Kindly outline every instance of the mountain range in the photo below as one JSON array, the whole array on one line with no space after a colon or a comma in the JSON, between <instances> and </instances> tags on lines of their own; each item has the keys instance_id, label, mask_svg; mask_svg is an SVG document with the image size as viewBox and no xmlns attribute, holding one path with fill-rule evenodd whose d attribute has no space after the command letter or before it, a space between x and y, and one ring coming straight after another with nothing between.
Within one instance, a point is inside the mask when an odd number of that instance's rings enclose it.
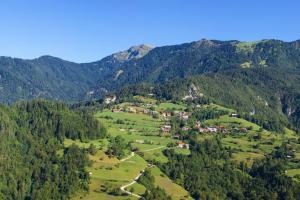
<instances>
[{"instance_id":1,"label":"mountain range","mask_svg":"<svg viewBox=\"0 0 300 200\"><path fill-rule=\"evenodd\" d=\"M0 102L13 105L0 104L0 199L111 199L118 198L165 199L300 199L299 171L300 167L300 41L286 42L275 40L265 40L254 42L204 40L178 45L158 47L147 45L138 45L91 63L74 63L50 56L44 56L31 60L6 57L0 57ZM52 99L61 101L49 101L40 99Z\"/></svg>"},{"instance_id":2,"label":"mountain range","mask_svg":"<svg viewBox=\"0 0 300 200\"><path fill-rule=\"evenodd\" d=\"M33 60L5 57L0 57L0 101L6 103L12 103L16 101L40 98L73 101L81 100L90 93L89 89L95 87L98 80L105 75L119 68L124 62L128 62L129 60L141 58L153 48L147 45L133 46L128 50L119 52L105 58L97 62L87 63L76 63L63 60L62 59L50 56L43 56Z\"/></svg>"},{"instance_id":3,"label":"mountain range","mask_svg":"<svg viewBox=\"0 0 300 200\"><path fill-rule=\"evenodd\" d=\"M39 98L56 99L71 101L75 101L101 97L106 93L117 89L126 85L140 83L140 82L161 83L178 78L186 78L190 76L209 73L242 68L272 68L299 69L300 65L300 41L286 42L275 40L264 40L256 42L222 41L201 39L203 40L195 42L177 45L158 47L154 47L147 45L134 46L127 50L116 53L106 57L98 61L89 63L76 63L49 56L43 56L36 59L30 60L6 57L0 57L0 102L11 103L20 100Z\"/></svg>"},{"instance_id":4,"label":"mountain range","mask_svg":"<svg viewBox=\"0 0 300 200\"><path fill-rule=\"evenodd\" d=\"M118 52L95 62L87 63L76 63L49 56L44 56L31 60L6 57L0 57L0 101L4 103L12 103L18 101L39 98L63 100L71 102L101 98L106 94L118 90L123 87L142 83L159 84L159 88L163 90L165 96L178 98L187 95L191 82L206 96L221 104L245 111L261 113L266 117L266 113L271 116L276 115L282 116L282 121L291 121L297 125L300 117L300 40L289 42L277 40L264 40L253 42L223 41L203 39L199 41L177 45L157 47L146 45L133 46L127 50Z\"/></svg>"}]
</instances>

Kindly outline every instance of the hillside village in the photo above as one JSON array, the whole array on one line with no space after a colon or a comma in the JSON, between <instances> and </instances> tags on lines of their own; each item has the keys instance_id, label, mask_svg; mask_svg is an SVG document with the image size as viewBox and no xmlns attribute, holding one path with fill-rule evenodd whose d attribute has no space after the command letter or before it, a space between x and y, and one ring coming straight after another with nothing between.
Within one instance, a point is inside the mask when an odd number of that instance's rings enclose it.
<instances>
[{"instance_id":1,"label":"hillside village","mask_svg":"<svg viewBox=\"0 0 300 200\"><path fill-rule=\"evenodd\" d=\"M154 118L159 118L163 123L161 127L159 132L161 136L166 137L171 137L177 140L177 148L188 148L188 144L184 142L184 137L181 135L192 134L223 134L242 133L246 133L254 127L239 126L225 126L221 124L212 124L208 126L202 121L191 119L191 116L193 116L193 113L203 109L202 105L198 104L193 105L193 111L188 113L182 106L180 109L172 108L161 109L156 103L150 101L149 103L140 102L112 105L110 107L111 112L116 113L121 113L123 112L139 114L145 114L150 116ZM116 99L116 95L111 97L107 97L104 101L108 104L114 103ZM180 127L174 129L170 123L170 119L175 119L177 123L180 123ZM233 118L239 118L240 115L234 112L226 112L226 115ZM184 102L188 99L184 98Z\"/></svg>"},{"instance_id":2,"label":"hillside village","mask_svg":"<svg viewBox=\"0 0 300 200\"><path fill-rule=\"evenodd\" d=\"M155 174L155 184L163 189L174 199L190 199L190 197L180 184L175 183L168 179L160 180L165 176L158 166L168 162L168 158L163 154L167 150L174 150L177 154L189 155L191 150L195 147L190 143L191 138L201 141L216 137L220 138L224 146L231 154L231 159L236 162L243 162L250 167L256 159L261 159L272 152L277 146L283 142L287 143L288 147L284 155L291 165L291 169L285 172L290 176L295 176L295 172L300 166L297 164L300 160L300 146L298 138L293 131L286 129L286 133L273 133L262 128L258 125L243 119L237 111L212 103L203 103L197 98L184 99L178 102L168 102L155 99L152 95L142 96L135 96L125 101L119 99L114 94L104 99L105 106L103 110L95 114L96 118L107 126L109 135L124 144L117 157L113 152L108 153L108 151L111 141L91 141L99 151L95 155L90 158L94 160L93 167L90 168L91 184L92 189L96 185L100 184L103 189L100 192L102 199L121 199L141 197L145 191L144 186L140 184L138 180L135 176L141 176L148 170ZM97 192L90 193L92 194L80 196L88 199L92 196L100 196ZM104 179L105 176L112 173L119 174L119 177L109 175L110 179ZM176 187L184 196L167 187ZM79 143L79 145L88 147L91 143L83 144ZM169 185L163 185L161 181L168 181ZM75 141L67 141L66 145L69 145ZM100 158L94 157L101 154ZM123 174L126 169L128 174ZM127 165L131 165L129 170ZM115 192L107 192L112 190Z\"/></svg>"}]
</instances>

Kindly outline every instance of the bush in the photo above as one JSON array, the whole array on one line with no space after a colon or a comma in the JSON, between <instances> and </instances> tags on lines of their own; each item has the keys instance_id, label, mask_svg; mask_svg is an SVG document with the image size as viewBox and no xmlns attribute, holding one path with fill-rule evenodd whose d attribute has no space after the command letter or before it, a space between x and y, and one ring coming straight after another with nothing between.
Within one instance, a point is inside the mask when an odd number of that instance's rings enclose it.
<instances>
[{"instance_id":1,"label":"bush","mask_svg":"<svg viewBox=\"0 0 300 200\"><path fill-rule=\"evenodd\" d=\"M88 151L89 154L94 155L97 153L97 149L95 145L94 144L90 144L90 145L87 151Z\"/></svg>"},{"instance_id":2,"label":"bush","mask_svg":"<svg viewBox=\"0 0 300 200\"><path fill-rule=\"evenodd\" d=\"M125 122L123 120L119 119L117 119L115 123L118 124L125 124Z\"/></svg>"}]
</instances>

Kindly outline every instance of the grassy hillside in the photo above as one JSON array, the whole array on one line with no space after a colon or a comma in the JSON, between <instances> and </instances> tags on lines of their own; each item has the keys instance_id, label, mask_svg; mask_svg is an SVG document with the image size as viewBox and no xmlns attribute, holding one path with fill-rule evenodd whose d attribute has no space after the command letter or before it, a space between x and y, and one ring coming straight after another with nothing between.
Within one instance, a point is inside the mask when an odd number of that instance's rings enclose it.
<instances>
[{"instance_id":1,"label":"grassy hillside","mask_svg":"<svg viewBox=\"0 0 300 200\"><path fill-rule=\"evenodd\" d=\"M27 60L7 57L0 57L0 102L11 103L20 100L39 98L56 99L72 101L102 97L108 92L114 91L128 85L137 84L144 82L149 83L164 83L168 81L180 78L186 78L197 75L217 72L222 73L227 70L261 68L292 70L299 69L300 61L299 41L287 42L276 40L266 40L254 42L224 41L208 40L203 39L199 41L177 45L152 48L144 45L132 48L106 57L96 62L78 64L49 56L43 56L39 58L31 60ZM266 85L268 80L265 80Z\"/></svg>"},{"instance_id":2,"label":"grassy hillside","mask_svg":"<svg viewBox=\"0 0 300 200\"><path fill-rule=\"evenodd\" d=\"M294 128L299 128L299 124L300 117L299 113L300 91L300 86L299 82L300 72L298 69L278 69L270 68L259 68L231 70L220 73L211 73L199 76L196 76L185 79L180 79L172 81L159 85L155 85L143 84L126 87L117 92L121 99L130 97L133 94L141 94L145 95L152 94L161 99L177 101L181 101L185 97L198 98L198 101L208 101L234 109L244 113L244 117L249 120L254 121L269 130L279 130L291 123Z\"/></svg>"},{"instance_id":3,"label":"grassy hillside","mask_svg":"<svg viewBox=\"0 0 300 200\"><path fill-rule=\"evenodd\" d=\"M300 152L299 136L293 131L286 128L281 132L273 132L264 129L259 125L241 118L230 116L231 113L238 113L238 111L212 103L208 104L200 104L181 101L177 103L166 101L158 101L149 97L141 96L134 96L131 101L125 101L106 106L107 108L95 114L95 117L106 126L111 137L123 137L125 142L130 144L125 151L125 155L121 158L111 157L106 153L110 145L110 139L92 140L83 143L79 141L65 140L64 145L68 146L74 143L83 148L89 149L91 143L97 147L97 153L89 156L93 163L87 170L91 173L90 191L87 193L77 193L74 199L78 199L82 198L87 199L136 199L136 196L126 194L124 191L120 191L120 187L130 184L126 187L126 191L131 192L135 195L143 196L148 189L145 185L137 182L132 183L140 172L147 169L149 170L154 178L154 185L162 189L173 199L187 199L191 198L188 190L193 186L185 184L184 180L181 175L176 179L165 170L164 166L172 165L172 157L166 152L173 151L178 157L183 156L189 157L192 150L178 147L177 143L181 141L190 142L195 138L200 143L208 140L212 140L217 136L220 140L222 145L230 154L228 161L244 166L251 167L257 162L265 159L284 144L289 145L290 150L295 156L286 158L285 170L288 176L296 176L300 167L298 163ZM222 127L227 131L222 133L220 128L217 133L200 133L195 127L196 122L200 120L203 127ZM205 115L206 119L202 120L196 118L203 116L196 113L211 113L211 109L214 112L221 113L221 116ZM161 128L168 124L173 127L169 133L162 133ZM186 121L182 121L179 116L180 111L186 113L190 118ZM220 165L224 164L224 160L217 161ZM171 116L164 116L166 112L170 112ZM182 127L188 128L183 132ZM299 179L294 178L296 182Z\"/></svg>"}]
</instances>

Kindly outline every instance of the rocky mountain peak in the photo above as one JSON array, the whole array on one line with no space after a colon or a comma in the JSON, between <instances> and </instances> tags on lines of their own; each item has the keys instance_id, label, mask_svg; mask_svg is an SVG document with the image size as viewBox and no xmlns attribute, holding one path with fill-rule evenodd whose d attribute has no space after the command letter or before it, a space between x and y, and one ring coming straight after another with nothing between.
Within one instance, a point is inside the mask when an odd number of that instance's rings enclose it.
<instances>
[{"instance_id":1,"label":"rocky mountain peak","mask_svg":"<svg viewBox=\"0 0 300 200\"><path fill-rule=\"evenodd\" d=\"M113 57L119 61L123 62L126 61L134 59L138 59L143 57L144 56L150 51L154 48L153 46L149 45L142 44L142 45L133 46L131 47L127 50L119 52L115 54L113 54Z\"/></svg>"}]
</instances>

